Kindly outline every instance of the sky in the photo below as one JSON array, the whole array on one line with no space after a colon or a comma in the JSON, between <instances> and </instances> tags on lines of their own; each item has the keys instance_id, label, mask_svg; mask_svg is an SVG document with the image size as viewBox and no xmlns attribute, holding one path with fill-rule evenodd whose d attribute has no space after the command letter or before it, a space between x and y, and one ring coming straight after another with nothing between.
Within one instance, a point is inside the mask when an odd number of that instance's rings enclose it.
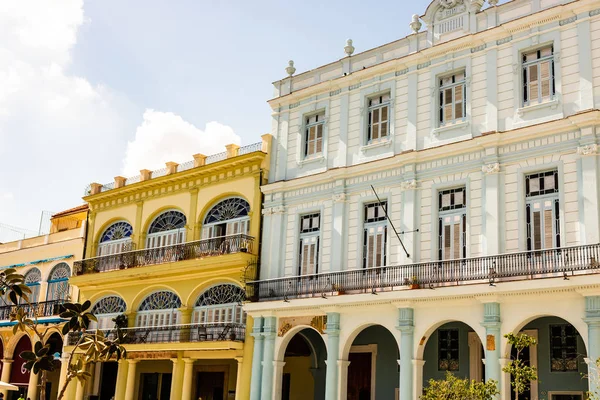
<instances>
[{"instance_id":1,"label":"sky","mask_svg":"<svg viewBox=\"0 0 600 400\"><path fill-rule=\"evenodd\" d=\"M288 60L293 59L298 73L341 59L346 39L352 38L357 53L409 35L412 14L423 14L430 0L380 0L377 4L354 0L305 0L298 2L266 0L51 0L0 0L0 241L13 240L11 226L37 230L42 210L59 211L79 205L86 186L91 182L108 183L116 176L136 176L140 169L159 169L168 161L182 162L191 160L194 153L212 154L223 151L227 143L250 144L260 141L260 135L270 131L270 109L266 103L273 95L272 82L284 78Z\"/></svg>"}]
</instances>

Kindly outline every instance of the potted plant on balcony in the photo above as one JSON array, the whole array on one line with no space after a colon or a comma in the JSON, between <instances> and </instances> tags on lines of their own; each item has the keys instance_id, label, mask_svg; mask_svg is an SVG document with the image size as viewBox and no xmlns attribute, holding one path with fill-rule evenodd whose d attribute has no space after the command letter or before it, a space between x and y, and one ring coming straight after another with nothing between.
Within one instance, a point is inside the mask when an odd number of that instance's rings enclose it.
<instances>
[{"instance_id":1,"label":"potted plant on balcony","mask_svg":"<svg viewBox=\"0 0 600 400\"><path fill-rule=\"evenodd\" d=\"M404 280L404 284L410 287L410 289L419 289L420 287L420 285L416 276L412 276L411 278L405 278Z\"/></svg>"},{"instance_id":2,"label":"potted plant on balcony","mask_svg":"<svg viewBox=\"0 0 600 400\"><path fill-rule=\"evenodd\" d=\"M338 284L333 284L332 287L333 291L338 293L338 295L344 295L345 293L345 289L344 289Z\"/></svg>"}]
</instances>

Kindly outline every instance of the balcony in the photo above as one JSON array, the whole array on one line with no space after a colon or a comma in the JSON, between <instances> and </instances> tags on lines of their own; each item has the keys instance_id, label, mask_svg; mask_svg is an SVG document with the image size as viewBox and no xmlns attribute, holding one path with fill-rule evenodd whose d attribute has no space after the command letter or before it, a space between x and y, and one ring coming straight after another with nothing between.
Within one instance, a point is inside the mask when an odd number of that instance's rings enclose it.
<instances>
[{"instance_id":1,"label":"balcony","mask_svg":"<svg viewBox=\"0 0 600 400\"><path fill-rule=\"evenodd\" d=\"M13 305L0 307L0 320L10 320L10 315L16 312L18 307L24 309L28 318L33 318L37 315L38 318L44 317L57 316L64 311L63 305L66 300L51 300L53 301L48 301L31 304L22 304L18 306Z\"/></svg>"},{"instance_id":2,"label":"balcony","mask_svg":"<svg viewBox=\"0 0 600 400\"><path fill-rule=\"evenodd\" d=\"M494 285L501 282L539 279L557 277L566 279L570 276L591 274L600 272L600 244L513 253L481 257L372 268L281 278L250 282L247 285L248 296L255 301L284 300L303 298L333 296L347 294L372 293L408 289L445 287L468 284L485 284Z\"/></svg>"},{"instance_id":3,"label":"balcony","mask_svg":"<svg viewBox=\"0 0 600 400\"><path fill-rule=\"evenodd\" d=\"M74 273L78 275L147 266L180 261L244 252L251 253L254 238L248 235L238 234L207 239L181 244L145 249L131 251L81 260L74 263Z\"/></svg>"},{"instance_id":4,"label":"balcony","mask_svg":"<svg viewBox=\"0 0 600 400\"><path fill-rule=\"evenodd\" d=\"M172 343L197 342L208 342L225 341L244 342L245 338L245 325L236 323L210 323L206 324L187 324L156 327L142 327L126 328L122 330L125 334L124 344ZM67 341L68 345L76 345L81 333L69 333ZM115 330L103 330L103 333L109 338L114 338L116 334Z\"/></svg>"}]
</instances>

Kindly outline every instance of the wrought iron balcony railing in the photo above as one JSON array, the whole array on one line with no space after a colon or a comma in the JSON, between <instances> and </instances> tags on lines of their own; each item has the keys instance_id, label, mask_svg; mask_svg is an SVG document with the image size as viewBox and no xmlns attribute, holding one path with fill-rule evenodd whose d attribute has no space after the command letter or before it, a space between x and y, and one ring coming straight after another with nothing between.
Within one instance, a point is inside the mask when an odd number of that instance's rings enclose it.
<instances>
[{"instance_id":1,"label":"wrought iron balcony railing","mask_svg":"<svg viewBox=\"0 0 600 400\"><path fill-rule=\"evenodd\" d=\"M157 327L138 327L121 329L125 334L124 344L170 343L191 342L203 342L226 341L243 342L245 339L245 325L237 323L205 323L203 324L186 324ZM74 345L78 343L81 333L69 333L67 341L68 345ZM103 330L104 335L112 339L116 337L116 330Z\"/></svg>"},{"instance_id":2,"label":"wrought iron balcony railing","mask_svg":"<svg viewBox=\"0 0 600 400\"><path fill-rule=\"evenodd\" d=\"M484 283L492 285L499 282L559 277L566 279L570 276L595 273L600 272L600 244L595 244L554 249L503 254L499 255L443 261L436 261L395 266L391 266L298 276L256 281L247 283L248 297L255 301L282 300L301 298L339 295L354 293L372 293L410 288L432 288L473 283Z\"/></svg>"},{"instance_id":3,"label":"wrought iron balcony railing","mask_svg":"<svg viewBox=\"0 0 600 400\"><path fill-rule=\"evenodd\" d=\"M18 307L25 310L26 314L30 319L37 315L38 318L43 317L56 316L65 310L63 306L66 300L53 300L51 301L39 302L31 304L25 304L5 306L0 306L0 320L10 320L10 315L16 312Z\"/></svg>"},{"instance_id":4,"label":"wrought iron balcony railing","mask_svg":"<svg viewBox=\"0 0 600 400\"><path fill-rule=\"evenodd\" d=\"M120 269L133 268L164 263L195 259L204 257L243 252L252 252L253 237L241 234L206 239L175 245L131 251L117 254L102 256L82 260L74 262L74 271L76 275L98 272L110 271Z\"/></svg>"}]
</instances>

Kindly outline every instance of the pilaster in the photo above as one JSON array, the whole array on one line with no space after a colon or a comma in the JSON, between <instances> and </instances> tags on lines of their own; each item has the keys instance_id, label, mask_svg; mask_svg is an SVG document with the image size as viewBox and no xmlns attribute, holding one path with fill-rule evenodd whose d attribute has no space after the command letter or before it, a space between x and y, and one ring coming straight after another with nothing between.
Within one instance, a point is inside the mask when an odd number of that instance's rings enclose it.
<instances>
[{"instance_id":1,"label":"pilaster","mask_svg":"<svg viewBox=\"0 0 600 400\"><path fill-rule=\"evenodd\" d=\"M416 164L409 164L404 167L404 180L401 185L402 189L402 205L401 209L402 217L400 231L406 232L402 237L403 242L410 257L406 257L406 254L400 250L400 264L407 264L419 261L418 246L419 233L414 231L419 228L418 195L417 197L418 183L416 179Z\"/></svg>"},{"instance_id":2,"label":"pilaster","mask_svg":"<svg viewBox=\"0 0 600 400\"><path fill-rule=\"evenodd\" d=\"M273 363L274 359L274 352L276 333L276 329L277 317L265 317L262 333L264 340L264 348L263 352L262 369L261 400L272 400L273 395L274 377L274 367Z\"/></svg>"},{"instance_id":3,"label":"pilaster","mask_svg":"<svg viewBox=\"0 0 600 400\"><path fill-rule=\"evenodd\" d=\"M501 193L504 189L501 182L501 168L497 158L497 148L490 148L486 150L486 163L482 167L484 185L483 214L483 220L485 236L484 239L484 248L485 254L490 255L498 254L502 251L500 235L501 229L501 204L500 197Z\"/></svg>"},{"instance_id":4,"label":"pilaster","mask_svg":"<svg viewBox=\"0 0 600 400\"><path fill-rule=\"evenodd\" d=\"M198 194L198 188L194 188L189 190L190 196L189 216L187 222L188 228L186 233L187 241L194 241L200 239L199 233L197 228L198 224L197 218Z\"/></svg>"},{"instance_id":5,"label":"pilaster","mask_svg":"<svg viewBox=\"0 0 600 400\"><path fill-rule=\"evenodd\" d=\"M1 378L2 382L9 382L12 368L13 360L9 359L2 359L2 367ZM0 392L1 393L3 394L5 399L8 397L8 390L4 389L3 388Z\"/></svg>"},{"instance_id":6,"label":"pilaster","mask_svg":"<svg viewBox=\"0 0 600 400\"><path fill-rule=\"evenodd\" d=\"M486 328L486 343L484 344L485 350L485 380L488 381L494 379L499 385L501 381L501 373L499 360L500 358L500 338L501 332L500 303L494 302L487 303L484 303L484 312L482 326Z\"/></svg>"},{"instance_id":7,"label":"pilaster","mask_svg":"<svg viewBox=\"0 0 600 400\"><path fill-rule=\"evenodd\" d=\"M325 332L327 335L327 343L326 380L325 400L338 400L338 369L339 345L340 323L340 314L336 312L329 312L327 315L327 320Z\"/></svg>"},{"instance_id":8,"label":"pilaster","mask_svg":"<svg viewBox=\"0 0 600 400\"><path fill-rule=\"evenodd\" d=\"M251 335L254 339L254 348L252 362L252 368L250 388L250 400L260 400L262 371L263 349L264 339L262 335L262 331L263 317L254 317L253 329Z\"/></svg>"},{"instance_id":9,"label":"pilaster","mask_svg":"<svg viewBox=\"0 0 600 400\"><path fill-rule=\"evenodd\" d=\"M600 296L587 296L585 299L585 316L584 320L588 326L588 353L587 351L588 364L592 364L595 366L600 356ZM593 393L600 393L600 385L597 379L589 379L589 390Z\"/></svg>"},{"instance_id":10,"label":"pilaster","mask_svg":"<svg viewBox=\"0 0 600 400\"><path fill-rule=\"evenodd\" d=\"M578 147L577 152L580 157L578 165L580 170L578 179L580 180L580 202L583 213L581 216L582 232L582 241L586 244L594 244L600 242L600 216L598 210L598 146L595 142L596 139L592 128L582 129L581 146Z\"/></svg>"},{"instance_id":11,"label":"pilaster","mask_svg":"<svg viewBox=\"0 0 600 400\"><path fill-rule=\"evenodd\" d=\"M346 195L343 186L343 181L338 181L336 184L336 191L332 198L333 205L332 226L331 248L336 250L331 252L331 262L330 264L331 272L340 271L344 269L346 253L345 248L345 243L347 226L346 209Z\"/></svg>"},{"instance_id":12,"label":"pilaster","mask_svg":"<svg viewBox=\"0 0 600 400\"><path fill-rule=\"evenodd\" d=\"M143 206L143 201L136 201L136 218L134 224L134 229L133 233L136 239L134 243L136 245L136 249L140 249L144 248L145 233L142 230Z\"/></svg>"},{"instance_id":13,"label":"pilaster","mask_svg":"<svg viewBox=\"0 0 600 400\"><path fill-rule=\"evenodd\" d=\"M413 374L413 361L414 331L414 308L398 308L399 316L397 328L401 333L400 354L400 358L399 363L400 367L399 388L399 396L400 400L407 400L413 398Z\"/></svg>"}]
</instances>

